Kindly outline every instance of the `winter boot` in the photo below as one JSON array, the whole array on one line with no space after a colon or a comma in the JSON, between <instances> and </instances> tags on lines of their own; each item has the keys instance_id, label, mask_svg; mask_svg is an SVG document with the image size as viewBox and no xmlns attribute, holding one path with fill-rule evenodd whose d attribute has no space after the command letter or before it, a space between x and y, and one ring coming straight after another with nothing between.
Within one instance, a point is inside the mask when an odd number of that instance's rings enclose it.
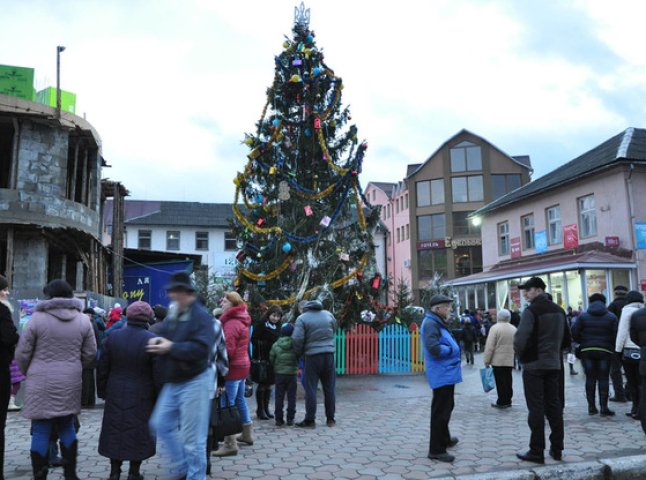
<instances>
[{"instance_id":1,"label":"winter boot","mask_svg":"<svg viewBox=\"0 0 646 480\"><path fill-rule=\"evenodd\" d=\"M608 392L604 392L606 393L600 393L600 415L603 416L614 416L615 412L609 409L608 406L609 396Z\"/></svg>"},{"instance_id":2,"label":"winter boot","mask_svg":"<svg viewBox=\"0 0 646 480\"><path fill-rule=\"evenodd\" d=\"M142 461L130 461L129 469L128 480L144 480L143 474L142 476L140 472L141 462Z\"/></svg>"},{"instance_id":3,"label":"winter boot","mask_svg":"<svg viewBox=\"0 0 646 480\"><path fill-rule=\"evenodd\" d=\"M265 391L259 386L256 390L256 398L257 406L256 415L259 420L268 420L269 418L265 411L264 405Z\"/></svg>"},{"instance_id":4,"label":"winter boot","mask_svg":"<svg viewBox=\"0 0 646 480\"><path fill-rule=\"evenodd\" d=\"M78 448L78 441L75 440L69 448L66 447L61 443L60 447L63 460L64 478L66 480L80 480L76 473L77 460Z\"/></svg>"},{"instance_id":5,"label":"winter boot","mask_svg":"<svg viewBox=\"0 0 646 480\"><path fill-rule=\"evenodd\" d=\"M15 396L11 395L10 400L8 406L8 411L20 411L22 407L21 407L15 403Z\"/></svg>"},{"instance_id":6,"label":"winter boot","mask_svg":"<svg viewBox=\"0 0 646 480\"><path fill-rule=\"evenodd\" d=\"M273 419L274 417L269 408L269 406L272 394L272 389L268 387L265 391L263 401L265 415L270 419Z\"/></svg>"},{"instance_id":7,"label":"winter boot","mask_svg":"<svg viewBox=\"0 0 646 480\"><path fill-rule=\"evenodd\" d=\"M219 457L233 456L237 455L238 451L238 447L235 435L231 435L224 438L223 446L213 453L214 456Z\"/></svg>"},{"instance_id":8,"label":"winter boot","mask_svg":"<svg viewBox=\"0 0 646 480\"><path fill-rule=\"evenodd\" d=\"M600 412L596 409L595 391L594 387L590 389L586 387L586 396L588 404L588 411L589 415L594 415Z\"/></svg>"},{"instance_id":9,"label":"winter boot","mask_svg":"<svg viewBox=\"0 0 646 480\"><path fill-rule=\"evenodd\" d=\"M36 451L30 451L34 480L46 480L48 473L48 460Z\"/></svg>"},{"instance_id":10,"label":"winter boot","mask_svg":"<svg viewBox=\"0 0 646 480\"><path fill-rule=\"evenodd\" d=\"M111 466L110 477L109 475L109 480L120 480L121 475L122 461L118 460L111 459L110 462Z\"/></svg>"},{"instance_id":11,"label":"winter boot","mask_svg":"<svg viewBox=\"0 0 646 480\"><path fill-rule=\"evenodd\" d=\"M253 428L253 423L248 424L243 424L243 430L242 434L237 437L237 441L249 445L254 445Z\"/></svg>"}]
</instances>

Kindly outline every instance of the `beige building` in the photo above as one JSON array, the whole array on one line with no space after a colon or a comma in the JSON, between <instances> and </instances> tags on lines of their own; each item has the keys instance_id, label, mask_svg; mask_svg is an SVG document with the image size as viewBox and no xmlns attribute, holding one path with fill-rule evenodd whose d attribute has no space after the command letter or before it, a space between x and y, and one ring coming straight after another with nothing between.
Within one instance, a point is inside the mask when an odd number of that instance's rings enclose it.
<instances>
[{"instance_id":1,"label":"beige building","mask_svg":"<svg viewBox=\"0 0 646 480\"><path fill-rule=\"evenodd\" d=\"M635 289L646 289L646 211L642 206L646 204L646 129L630 128L555 170L477 210L471 219L481 223L483 244L483 272L449 282L456 288L461 308L510 308L522 307L523 302L517 285L534 274L543 278L556 302L565 307L576 309L586 308L588 295L599 292L611 299L614 286L621 285Z\"/></svg>"},{"instance_id":2,"label":"beige building","mask_svg":"<svg viewBox=\"0 0 646 480\"><path fill-rule=\"evenodd\" d=\"M418 302L421 296L419 292L435 279L448 280L477 273L483 270L482 241L479 228L469 221L469 215L483 206L529 182L532 170L529 156L509 156L485 139L466 130L462 130L443 144L423 164L410 166L407 179L410 202L410 230L412 287Z\"/></svg>"}]
</instances>

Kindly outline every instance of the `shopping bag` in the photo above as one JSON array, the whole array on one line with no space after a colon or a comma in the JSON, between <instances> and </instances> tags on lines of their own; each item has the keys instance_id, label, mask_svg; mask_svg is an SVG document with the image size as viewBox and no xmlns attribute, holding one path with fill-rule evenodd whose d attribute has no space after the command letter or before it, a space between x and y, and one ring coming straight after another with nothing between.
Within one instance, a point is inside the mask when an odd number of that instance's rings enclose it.
<instances>
[{"instance_id":1,"label":"shopping bag","mask_svg":"<svg viewBox=\"0 0 646 480\"><path fill-rule=\"evenodd\" d=\"M242 421L238 409L236 405L229 406L229 398L225 391L223 395L225 406L222 406L222 397L217 397L212 400L211 421L211 425L213 428L215 437L217 441L222 441L224 437L238 434L242 432Z\"/></svg>"},{"instance_id":2,"label":"shopping bag","mask_svg":"<svg viewBox=\"0 0 646 480\"><path fill-rule=\"evenodd\" d=\"M571 365L575 364L576 360L576 357L574 353L568 353L567 356L567 363L571 364Z\"/></svg>"},{"instance_id":3,"label":"shopping bag","mask_svg":"<svg viewBox=\"0 0 646 480\"><path fill-rule=\"evenodd\" d=\"M480 373L483 389L485 393L489 392L495 388L495 382L492 368L480 368Z\"/></svg>"}]
</instances>

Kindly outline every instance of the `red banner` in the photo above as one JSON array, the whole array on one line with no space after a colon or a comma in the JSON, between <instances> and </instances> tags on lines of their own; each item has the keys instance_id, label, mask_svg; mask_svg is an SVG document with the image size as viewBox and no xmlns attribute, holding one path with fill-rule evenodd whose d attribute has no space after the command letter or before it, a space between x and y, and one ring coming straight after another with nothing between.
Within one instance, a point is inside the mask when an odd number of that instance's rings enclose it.
<instances>
[{"instance_id":1,"label":"red banner","mask_svg":"<svg viewBox=\"0 0 646 480\"><path fill-rule=\"evenodd\" d=\"M563 226L563 230L564 248L569 249L573 249L578 247L579 245L578 228L577 224L571 224Z\"/></svg>"},{"instance_id":2,"label":"red banner","mask_svg":"<svg viewBox=\"0 0 646 480\"><path fill-rule=\"evenodd\" d=\"M515 237L510 239L510 248L511 258L514 259L516 258L520 258L522 254L521 249L521 238L519 237Z\"/></svg>"}]
</instances>

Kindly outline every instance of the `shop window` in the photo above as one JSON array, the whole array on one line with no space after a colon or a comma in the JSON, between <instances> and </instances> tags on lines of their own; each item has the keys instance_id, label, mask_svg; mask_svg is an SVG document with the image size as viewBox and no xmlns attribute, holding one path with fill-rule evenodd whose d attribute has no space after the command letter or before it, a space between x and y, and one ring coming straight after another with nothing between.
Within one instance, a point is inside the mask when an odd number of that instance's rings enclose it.
<instances>
[{"instance_id":1,"label":"shop window","mask_svg":"<svg viewBox=\"0 0 646 480\"><path fill-rule=\"evenodd\" d=\"M606 270L586 270L585 274L586 278L586 296L588 297L595 293L600 293L609 298L607 285Z\"/></svg>"},{"instance_id":2,"label":"shop window","mask_svg":"<svg viewBox=\"0 0 646 480\"><path fill-rule=\"evenodd\" d=\"M436 214L432 215L418 216L418 241L424 241L442 239L446 238L446 225L445 214Z\"/></svg>"},{"instance_id":3,"label":"shop window","mask_svg":"<svg viewBox=\"0 0 646 480\"><path fill-rule=\"evenodd\" d=\"M166 249L170 251L176 251L180 250L180 231L167 231L166 245Z\"/></svg>"},{"instance_id":4,"label":"shop window","mask_svg":"<svg viewBox=\"0 0 646 480\"><path fill-rule=\"evenodd\" d=\"M581 311L583 307L583 299L581 287L581 279L578 271L567 271L565 274L568 296L568 303L567 307L572 307L576 311Z\"/></svg>"},{"instance_id":5,"label":"shop window","mask_svg":"<svg viewBox=\"0 0 646 480\"><path fill-rule=\"evenodd\" d=\"M501 256L510 255L510 244L509 225L507 221L502 223L498 224L498 232L499 254Z\"/></svg>"},{"instance_id":6,"label":"shop window","mask_svg":"<svg viewBox=\"0 0 646 480\"><path fill-rule=\"evenodd\" d=\"M196 250L208 250L209 248L209 233L207 232L196 232Z\"/></svg>"},{"instance_id":7,"label":"shop window","mask_svg":"<svg viewBox=\"0 0 646 480\"><path fill-rule=\"evenodd\" d=\"M564 280L564 276L563 272L559 272L555 273L551 273L549 276L550 280L549 284L550 292L553 297L553 301L565 309L566 307L565 303Z\"/></svg>"},{"instance_id":8,"label":"shop window","mask_svg":"<svg viewBox=\"0 0 646 480\"><path fill-rule=\"evenodd\" d=\"M454 203L476 202L483 201L484 197L482 178L482 176L470 176L466 177L452 177L452 197Z\"/></svg>"},{"instance_id":9,"label":"shop window","mask_svg":"<svg viewBox=\"0 0 646 480\"><path fill-rule=\"evenodd\" d=\"M535 230L534 215L532 214L521 217L521 222L523 234L523 249L527 250L535 248Z\"/></svg>"},{"instance_id":10,"label":"shop window","mask_svg":"<svg viewBox=\"0 0 646 480\"><path fill-rule=\"evenodd\" d=\"M594 195L588 195L578 199L579 221L579 234L581 238L588 238L596 235L597 231L596 221L595 202Z\"/></svg>"},{"instance_id":11,"label":"shop window","mask_svg":"<svg viewBox=\"0 0 646 480\"><path fill-rule=\"evenodd\" d=\"M459 247L454 250L454 264L456 277L466 276L475 273L482 272L482 251L480 247Z\"/></svg>"},{"instance_id":12,"label":"shop window","mask_svg":"<svg viewBox=\"0 0 646 480\"><path fill-rule=\"evenodd\" d=\"M152 230L138 230L138 249L147 250L151 250Z\"/></svg>"},{"instance_id":13,"label":"shop window","mask_svg":"<svg viewBox=\"0 0 646 480\"><path fill-rule=\"evenodd\" d=\"M548 228L548 241L550 245L554 245L562 243L563 237L561 218L560 211L560 207L561 206L557 205L546 209L546 213Z\"/></svg>"},{"instance_id":14,"label":"shop window","mask_svg":"<svg viewBox=\"0 0 646 480\"><path fill-rule=\"evenodd\" d=\"M494 283L487 283L486 286L487 300L487 304L489 309L498 309L498 307L496 301L496 284Z\"/></svg>"},{"instance_id":15,"label":"shop window","mask_svg":"<svg viewBox=\"0 0 646 480\"><path fill-rule=\"evenodd\" d=\"M611 275L612 287L613 291L616 286L624 286L630 290L631 285L630 276L630 271L626 269L610 269Z\"/></svg>"},{"instance_id":16,"label":"shop window","mask_svg":"<svg viewBox=\"0 0 646 480\"><path fill-rule=\"evenodd\" d=\"M482 170L482 162L481 147L470 142L465 141L457 145L450 150L451 166L451 172L480 171Z\"/></svg>"},{"instance_id":17,"label":"shop window","mask_svg":"<svg viewBox=\"0 0 646 480\"><path fill-rule=\"evenodd\" d=\"M436 273L442 276L445 276L447 272L447 255L446 250L442 249L443 250L422 250L418 251L418 267L420 278L432 278Z\"/></svg>"}]
</instances>

